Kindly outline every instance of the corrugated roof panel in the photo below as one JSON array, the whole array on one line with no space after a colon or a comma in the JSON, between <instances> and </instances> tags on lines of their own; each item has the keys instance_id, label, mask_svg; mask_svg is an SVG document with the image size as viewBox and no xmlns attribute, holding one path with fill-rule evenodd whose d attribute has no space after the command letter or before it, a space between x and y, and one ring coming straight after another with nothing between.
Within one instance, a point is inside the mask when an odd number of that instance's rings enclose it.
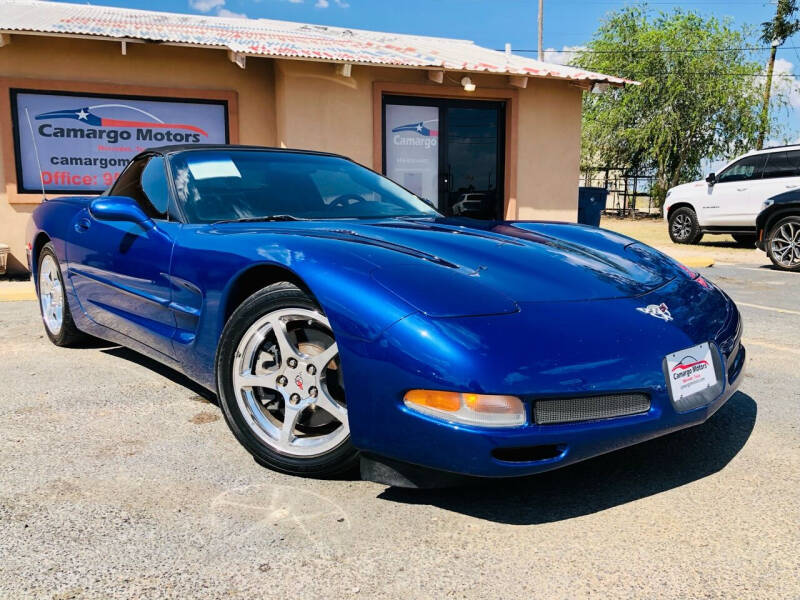
<instances>
[{"instance_id":1,"label":"corrugated roof panel","mask_svg":"<svg viewBox=\"0 0 800 600\"><path fill-rule=\"evenodd\" d=\"M486 49L464 40L386 33L263 19L240 19L169 13L101 6L47 2L36 0L5 0L0 15L0 31L34 32L144 40L201 46L215 46L250 55L268 56L366 64L435 68L460 71L556 78L618 84L633 83L628 80Z\"/></svg>"}]
</instances>

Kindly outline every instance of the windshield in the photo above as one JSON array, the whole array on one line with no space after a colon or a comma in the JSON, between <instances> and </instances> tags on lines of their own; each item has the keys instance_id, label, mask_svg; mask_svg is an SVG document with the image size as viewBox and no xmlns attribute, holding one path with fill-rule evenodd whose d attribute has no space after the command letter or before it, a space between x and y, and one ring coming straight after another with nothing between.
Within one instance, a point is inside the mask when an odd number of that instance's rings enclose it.
<instances>
[{"instance_id":1,"label":"windshield","mask_svg":"<svg viewBox=\"0 0 800 600\"><path fill-rule=\"evenodd\" d=\"M417 217L439 216L433 208L408 191L372 171L340 157L285 152L250 150L189 151L173 155L170 162L177 195L191 223L209 223L232 220L275 219L341 219L394 217L398 216Z\"/></svg>"}]
</instances>

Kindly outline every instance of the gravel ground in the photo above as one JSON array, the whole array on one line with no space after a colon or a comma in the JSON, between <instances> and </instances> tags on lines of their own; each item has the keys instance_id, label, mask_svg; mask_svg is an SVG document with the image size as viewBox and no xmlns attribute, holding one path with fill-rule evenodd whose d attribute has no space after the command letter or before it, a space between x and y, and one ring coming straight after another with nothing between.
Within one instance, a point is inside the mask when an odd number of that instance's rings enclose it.
<instances>
[{"instance_id":1,"label":"gravel ground","mask_svg":"<svg viewBox=\"0 0 800 600\"><path fill-rule=\"evenodd\" d=\"M800 276L749 266L724 265L704 272L742 304L749 352L748 371L740 392L704 425L538 477L445 491L398 490L367 482L305 480L277 474L256 465L234 439L208 395L178 374L123 348L100 346L62 350L48 343L34 302L0 303L0 578L0 598L431 598L572 598L585 597L800 598L800 352L798 348Z\"/></svg>"}]
</instances>

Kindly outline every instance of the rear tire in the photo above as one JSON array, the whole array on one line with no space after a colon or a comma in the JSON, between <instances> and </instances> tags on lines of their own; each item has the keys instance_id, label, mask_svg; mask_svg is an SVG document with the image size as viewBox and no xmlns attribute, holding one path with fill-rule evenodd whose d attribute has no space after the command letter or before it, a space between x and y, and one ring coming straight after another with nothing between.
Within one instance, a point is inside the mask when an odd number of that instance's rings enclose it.
<instances>
[{"instance_id":1,"label":"rear tire","mask_svg":"<svg viewBox=\"0 0 800 600\"><path fill-rule=\"evenodd\" d=\"M76 327L71 314L59 262L54 250L52 243L46 243L39 254L37 269L37 293L39 300L39 305L46 333L53 344L60 346L70 346L89 337Z\"/></svg>"},{"instance_id":2,"label":"rear tire","mask_svg":"<svg viewBox=\"0 0 800 600\"><path fill-rule=\"evenodd\" d=\"M732 234L733 239L735 240L737 244L743 247L748 248L755 248L755 244L757 240L757 236L753 234Z\"/></svg>"},{"instance_id":3,"label":"rear tire","mask_svg":"<svg viewBox=\"0 0 800 600\"><path fill-rule=\"evenodd\" d=\"M774 225L766 237L765 246L769 257L775 268L785 271L800 272L800 216L791 216L783 219Z\"/></svg>"},{"instance_id":4,"label":"rear tire","mask_svg":"<svg viewBox=\"0 0 800 600\"><path fill-rule=\"evenodd\" d=\"M259 463L277 471L299 476L325 478L337 477L355 469L359 461L359 451L351 444L338 349L328 321L310 295L291 283L281 282L269 286L252 295L234 311L223 330L217 355L216 373L220 402L226 421L237 439Z\"/></svg>"},{"instance_id":5,"label":"rear tire","mask_svg":"<svg viewBox=\"0 0 800 600\"><path fill-rule=\"evenodd\" d=\"M696 214L694 210L688 207L681 207L672 212L669 218L669 234L672 241L678 244L698 244L704 235L700 229Z\"/></svg>"}]
</instances>

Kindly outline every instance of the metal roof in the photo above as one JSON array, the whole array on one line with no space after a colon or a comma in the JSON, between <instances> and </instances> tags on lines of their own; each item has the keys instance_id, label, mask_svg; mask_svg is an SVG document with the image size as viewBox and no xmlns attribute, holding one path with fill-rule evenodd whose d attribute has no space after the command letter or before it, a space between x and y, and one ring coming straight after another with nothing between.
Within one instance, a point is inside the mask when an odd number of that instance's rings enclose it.
<instances>
[{"instance_id":1,"label":"metal roof","mask_svg":"<svg viewBox=\"0 0 800 600\"><path fill-rule=\"evenodd\" d=\"M265 56L357 64L369 64L564 79L589 82L605 82L618 85L634 82L628 80L479 47L470 41L359 30L264 19L248 19L182 14L102 6L31 0L2 0L0 15L0 33L38 33L126 40L141 40L204 47L217 47L250 56Z\"/></svg>"}]
</instances>

